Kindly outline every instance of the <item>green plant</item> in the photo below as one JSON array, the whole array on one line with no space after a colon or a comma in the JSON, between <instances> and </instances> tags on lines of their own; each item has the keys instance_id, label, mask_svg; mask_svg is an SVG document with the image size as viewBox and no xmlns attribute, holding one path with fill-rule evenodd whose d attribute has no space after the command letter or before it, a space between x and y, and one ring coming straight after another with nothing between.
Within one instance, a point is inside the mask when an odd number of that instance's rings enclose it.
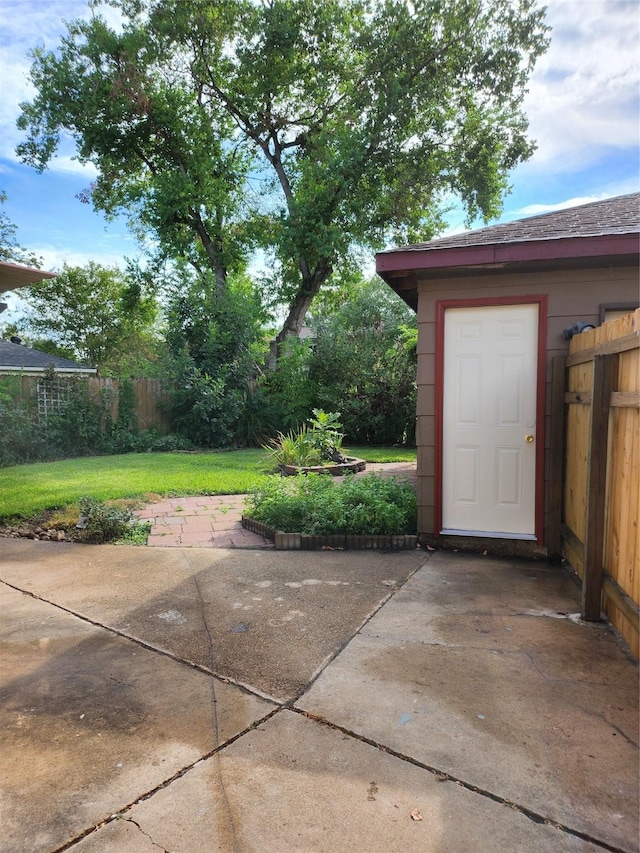
<instances>
[{"instance_id":1,"label":"green plant","mask_svg":"<svg viewBox=\"0 0 640 853\"><path fill-rule=\"evenodd\" d=\"M361 478L347 477L343 484L336 484L333 479L315 474L308 474L289 478L271 477L251 492L247 501L247 515L278 530L309 534L330 534L335 533L381 535L415 533L417 520L415 489L408 483L371 474Z\"/></svg>"},{"instance_id":2,"label":"green plant","mask_svg":"<svg viewBox=\"0 0 640 853\"><path fill-rule=\"evenodd\" d=\"M309 428L305 425L295 433L293 430L286 434L280 433L263 448L267 451L272 462L281 470L285 466L315 466L321 463L322 457L311 436Z\"/></svg>"},{"instance_id":3,"label":"green plant","mask_svg":"<svg viewBox=\"0 0 640 853\"><path fill-rule=\"evenodd\" d=\"M80 518L78 522L79 528L82 532L80 536L84 541L99 543L112 541L123 536L133 519L133 515L129 509L106 504L90 496L86 496L80 499Z\"/></svg>"},{"instance_id":4,"label":"green plant","mask_svg":"<svg viewBox=\"0 0 640 853\"><path fill-rule=\"evenodd\" d=\"M313 409L313 418L296 431L291 430L286 435L281 432L264 447L272 460L281 471L285 466L308 467L321 465L326 462L342 461L344 458L341 453L343 435L340 431L341 425L339 421L340 413L334 412L327 413L320 409Z\"/></svg>"},{"instance_id":5,"label":"green plant","mask_svg":"<svg viewBox=\"0 0 640 853\"><path fill-rule=\"evenodd\" d=\"M340 450L344 436L341 431L340 412L326 412L321 409L313 408L313 417L309 423L309 435L312 443L318 452L322 460L333 461L341 461L335 457L342 457Z\"/></svg>"},{"instance_id":6,"label":"green plant","mask_svg":"<svg viewBox=\"0 0 640 853\"><path fill-rule=\"evenodd\" d=\"M151 527L151 522L141 522L137 521L128 525L122 535L115 541L119 544L142 545L146 545Z\"/></svg>"}]
</instances>

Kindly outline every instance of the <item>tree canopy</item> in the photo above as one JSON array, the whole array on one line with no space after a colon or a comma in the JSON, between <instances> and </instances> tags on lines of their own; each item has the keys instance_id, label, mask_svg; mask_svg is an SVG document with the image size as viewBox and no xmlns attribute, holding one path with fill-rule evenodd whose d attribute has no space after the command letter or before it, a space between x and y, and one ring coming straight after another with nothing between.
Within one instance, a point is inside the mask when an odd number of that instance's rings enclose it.
<instances>
[{"instance_id":1,"label":"tree canopy","mask_svg":"<svg viewBox=\"0 0 640 853\"><path fill-rule=\"evenodd\" d=\"M21 247L17 240L17 227L9 217L4 210L0 210L0 261L21 264L37 268L42 267L42 259L37 256L33 253ZM6 191L0 190L0 204L5 204L7 199Z\"/></svg>"},{"instance_id":2,"label":"tree canopy","mask_svg":"<svg viewBox=\"0 0 640 853\"><path fill-rule=\"evenodd\" d=\"M510 169L533 152L521 103L532 67L547 45L543 11L532 0L193 0L93 0L93 18L71 22L56 53L35 49L31 76L37 92L32 102L23 104L19 125L28 135L17 149L23 160L43 170L54 155L63 132L74 137L81 161L95 163L99 176L85 198L106 213L128 210L141 230L152 230L166 254L186 258L199 269L211 268L219 293L225 289L227 273L242 270L256 247L267 253L267 286L289 309L278 339L298 333L313 299L333 273L360 253L386 244L429 239L439 226L441 201L451 192L463 200L469 219L494 217L499 212ZM98 10L106 3L122 12L122 27L109 26Z\"/></svg>"},{"instance_id":3,"label":"tree canopy","mask_svg":"<svg viewBox=\"0 0 640 853\"><path fill-rule=\"evenodd\" d=\"M157 308L153 289L140 271L132 268L125 272L115 268L107 268L93 262L84 267L65 266L55 278L41 281L23 289L21 296L31 310L18 321L17 328L41 339L31 339L34 345L99 367L102 375L147 375L154 370L150 363L153 359L156 340L153 329ZM55 345L51 348L45 344L46 339Z\"/></svg>"}]
</instances>

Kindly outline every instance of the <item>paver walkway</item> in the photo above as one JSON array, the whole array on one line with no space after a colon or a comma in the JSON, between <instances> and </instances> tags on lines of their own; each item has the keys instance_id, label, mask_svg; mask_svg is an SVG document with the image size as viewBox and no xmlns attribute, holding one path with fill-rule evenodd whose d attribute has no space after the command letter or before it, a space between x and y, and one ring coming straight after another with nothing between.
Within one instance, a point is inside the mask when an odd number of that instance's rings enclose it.
<instances>
[{"instance_id":1,"label":"paver walkway","mask_svg":"<svg viewBox=\"0 0 640 853\"><path fill-rule=\"evenodd\" d=\"M152 526L147 542L148 546L173 547L195 547L273 549L273 543L259 535L243 528L241 521L247 494L233 495L182 497L167 499L148 505L135 513L136 519L150 521ZM368 463L366 471L355 476L362 476L373 473L407 479L416 484L416 463L399 462L395 463Z\"/></svg>"}]
</instances>

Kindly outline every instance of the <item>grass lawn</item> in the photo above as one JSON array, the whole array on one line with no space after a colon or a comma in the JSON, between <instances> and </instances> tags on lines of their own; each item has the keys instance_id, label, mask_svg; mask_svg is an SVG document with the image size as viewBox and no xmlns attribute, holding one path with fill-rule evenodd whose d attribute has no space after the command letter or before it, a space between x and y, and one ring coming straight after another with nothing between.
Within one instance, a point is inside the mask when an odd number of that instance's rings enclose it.
<instances>
[{"instance_id":1,"label":"grass lawn","mask_svg":"<svg viewBox=\"0 0 640 853\"><path fill-rule=\"evenodd\" d=\"M80 458L0 468L0 519L30 518L46 510L57 509L76 502L83 496L91 496L102 501L123 498L143 498L147 495L244 494L255 486L268 471L264 451L259 449L213 453L152 453ZM347 449L346 453L374 462L416 461L416 449L355 447Z\"/></svg>"}]
</instances>

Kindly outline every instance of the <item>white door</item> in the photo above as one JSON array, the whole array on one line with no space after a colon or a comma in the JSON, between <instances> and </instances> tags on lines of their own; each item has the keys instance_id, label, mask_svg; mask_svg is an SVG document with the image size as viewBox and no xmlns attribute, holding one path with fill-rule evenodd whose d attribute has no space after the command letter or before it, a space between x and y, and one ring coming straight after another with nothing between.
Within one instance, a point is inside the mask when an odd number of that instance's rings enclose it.
<instances>
[{"instance_id":1,"label":"white door","mask_svg":"<svg viewBox=\"0 0 640 853\"><path fill-rule=\"evenodd\" d=\"M536 400L538 332L538 304L524 304L445 309L444 347L443 476L442 510L443 533L465 535L483 535L508 538L535 539Z\"/></svg>"}]
</instances>

